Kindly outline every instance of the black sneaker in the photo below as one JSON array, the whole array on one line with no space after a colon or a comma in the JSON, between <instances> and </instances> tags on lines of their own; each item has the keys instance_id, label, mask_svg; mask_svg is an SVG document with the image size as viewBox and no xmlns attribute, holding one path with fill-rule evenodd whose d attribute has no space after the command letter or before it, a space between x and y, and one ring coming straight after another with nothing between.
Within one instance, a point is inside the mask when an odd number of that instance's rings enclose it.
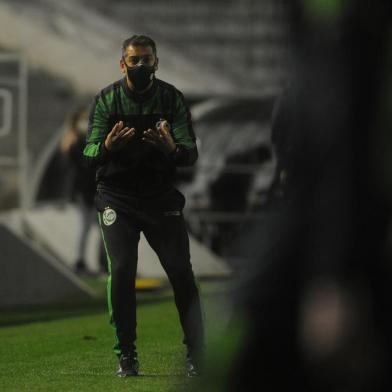
<instances>
[{"instance_id":1,"label":"black sneaker","mask_svg":"<svg viewBox=\"0 0 392 392\"><path fill-rule=\"evenodd\" d=\"M191 357L187 357L186 362L186 372L188 377L196 377L200 376L200 368L197 362Z\"/></svg>"},{"instance_id":2,"label":"black sneaker","mask_svg":"<svg viewBox=\"0 0 392 392\"><path fill-rule=\"evenodd\" d=\"M119 369L116 373L118 377L125 377L136 376L138 375L139 367L139 363L135 354L122 354L120 358L119 365Z\"/></svg>"}]
</instances>

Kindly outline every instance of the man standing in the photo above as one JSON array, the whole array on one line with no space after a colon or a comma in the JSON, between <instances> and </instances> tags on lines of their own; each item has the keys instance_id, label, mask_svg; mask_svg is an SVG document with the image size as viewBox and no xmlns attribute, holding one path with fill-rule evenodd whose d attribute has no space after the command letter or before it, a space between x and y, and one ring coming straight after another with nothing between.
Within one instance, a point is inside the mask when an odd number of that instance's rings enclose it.
<instances>
[{"instance_id":1,"label":"man standing","mask_svg":"<svg viewBox=\"0 0 392 392\"><path fill-rule=\"evenodd\" d=\"M105 88L96 96L90 112L87 142L84 152L88 165L96 168L97 192L95 200L109 267L108 296L110 319L115 331L116 341L114 349L119 359L120 365L117 375L121 377L138 375L138 366L136 348L136 316L135 279L137 267L138 245L141 230L158 256L172 286L187 349L187 376L198 376L200 355L203 344L203 327L199 296L190 260L188 235L182 212L186 198L172 185L175 177L176 166L189 166L194 164L198 156L190 114L182 94L173 86L155 78L158 62L155 42L147 36L135 35L123 42L120 68L125 77Z\"/></svg>"}]
</instances>

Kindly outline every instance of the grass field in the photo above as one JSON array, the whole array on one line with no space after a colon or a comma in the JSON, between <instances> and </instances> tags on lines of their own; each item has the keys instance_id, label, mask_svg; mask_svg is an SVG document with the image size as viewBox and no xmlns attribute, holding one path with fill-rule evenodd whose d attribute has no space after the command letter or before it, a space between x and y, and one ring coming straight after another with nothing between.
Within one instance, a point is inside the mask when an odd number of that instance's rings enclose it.
<instances>
[{"instance_id":1,"label":"grass field","mask_svg":"<svg viewBox=\"0 0 392 392\"><path fill-rule=\"evenodd\" d=\"M2 313L0 321L0 391L149 391L170 391L190 389L196 381L185 377L184 366L185 348L182 343L182 335L176 311L170 291L163 294L149 294L139 299L138 314L138 339L137 343L140 363L141 377L121 379L114 376L118 365L116 357L111 350L113 343L113 332L108 322L108 317L105 304L103 300L82 304L69 305L61 307L31 308L14 310ZM208 296L202 296L205 303Z\"/></svg>"}]
</instances>

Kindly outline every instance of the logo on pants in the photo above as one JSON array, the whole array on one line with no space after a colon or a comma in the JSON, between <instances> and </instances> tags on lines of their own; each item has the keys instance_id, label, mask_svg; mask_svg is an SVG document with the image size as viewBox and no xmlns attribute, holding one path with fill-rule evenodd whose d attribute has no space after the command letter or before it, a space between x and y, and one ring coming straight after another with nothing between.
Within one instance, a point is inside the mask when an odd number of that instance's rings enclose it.
<instances>
[{"instance_id":1,"label":"logo on pants","mask_svg":"<svg viewBox=\"0 0 392 392\"><path fill-rule=\"evenodd\" d=\"M108 207L104 209L103 216L103 222L106 226L110 226L111 225L115 222L116 218L116 212L112 209Z\"/></svg>"}]
</instances>

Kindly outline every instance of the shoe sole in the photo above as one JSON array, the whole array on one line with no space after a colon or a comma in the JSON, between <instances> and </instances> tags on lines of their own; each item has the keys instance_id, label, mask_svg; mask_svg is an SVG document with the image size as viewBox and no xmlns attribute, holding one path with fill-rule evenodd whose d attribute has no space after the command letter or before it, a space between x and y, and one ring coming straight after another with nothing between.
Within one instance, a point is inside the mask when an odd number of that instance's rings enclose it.
<instances>
[{"instance_id":1,"label":"shoe sole","mask_svg":"<svg viewBox=\"0 0 392 392\"><path fill-rule=\"evenodd\" d=\"M128 377L134 377L138 376L138 373L132 372L117 372L116 375L121 378Z\"/></svg>"},{"instance_id":2,"label":"shoe sole","mask_svg":"<svg viewBox=\"0 0 392 392\"><path fill-rule=\"evenodd\" d=\"M138 370L134 369L132 369L122 370L120 367L116 373L116 375L119 377L131 377L138 376Z\"/></svg>"}]
</instances>

